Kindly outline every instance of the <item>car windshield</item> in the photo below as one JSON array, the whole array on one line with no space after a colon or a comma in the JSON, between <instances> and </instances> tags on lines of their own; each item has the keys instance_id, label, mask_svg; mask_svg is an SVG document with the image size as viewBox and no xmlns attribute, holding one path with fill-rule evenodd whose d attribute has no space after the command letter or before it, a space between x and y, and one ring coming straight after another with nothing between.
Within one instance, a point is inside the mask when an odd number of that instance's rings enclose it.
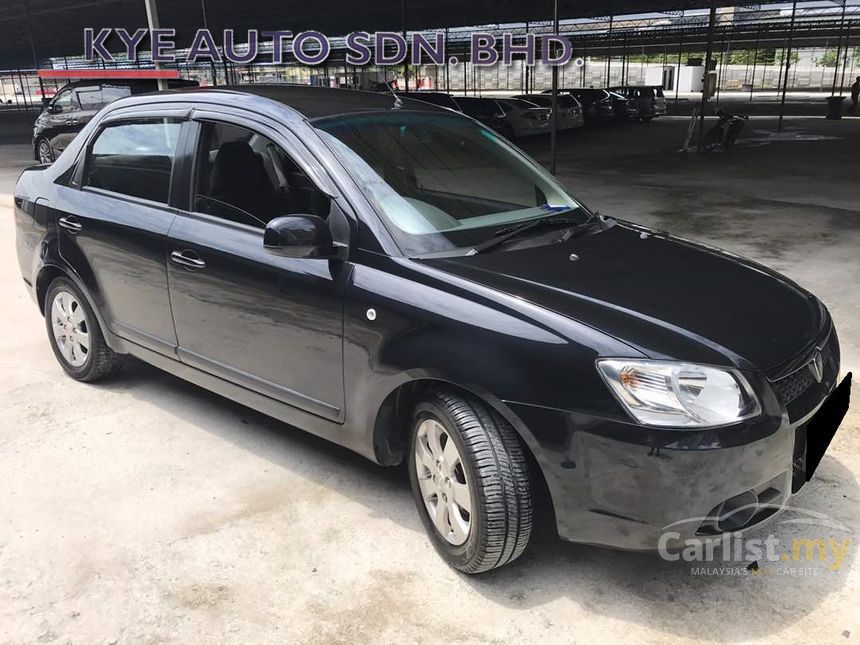
<instances>
[{"instance_id":1,"label":"car windshield","mask_svg":"<svg viewBox=\"0 0 860 645\"><path fill-rule=\"evenodd\" d=\"M493 236L496 231L509 225L581 208L579 204L544 170L490 130L469 119L451 114L434 114L401 111L381 114L352 114L318 120L313 124L354 177L408 255L465 251ZM588 214L583 210L581 216L584 221Z\"/></svg>"}]
</instances>

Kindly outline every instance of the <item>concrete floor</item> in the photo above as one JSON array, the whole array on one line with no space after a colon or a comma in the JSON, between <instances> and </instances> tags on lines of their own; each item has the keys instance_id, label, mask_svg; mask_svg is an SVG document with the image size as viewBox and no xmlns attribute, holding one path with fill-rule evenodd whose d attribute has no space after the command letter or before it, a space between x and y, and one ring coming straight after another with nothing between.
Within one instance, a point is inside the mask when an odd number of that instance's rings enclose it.
<instances>
[{"instance_id":1,"label":"concrete floor","mask_svg":"<svg viewBox=\"0 0 860 645\"><path fill-rule=\"evenodd\" d=\"M681 641L846 642L860 638L860 574L855 543L860 521L860 415L854 407L812 482L795 498L795 506L817 510L846 525L851 542L844 566L812 576L692 576L688 564L560 542L544 524L524 557L509 568L473 579L444 567L425 537L412 502L404 469L381 469L351 454L135 361L109 384L89 386L66 379L50 352L41 318L25 291L14 256L11 194L19 167L29 162L27 145L0 144L0 296L5 327L0 346L0 643L312 642L316 643L445 642L677 642ZM687 121L667 119L646 125L576 133L562 138L561 177L588 203L601 210L722 246L775 267L816 292L830 306L842 336L845 369L860 368L860 161L860 121L791 120L785 135L775 138L769 121L752 121L745 143L730 153L682 156L677 152ZM783 523L771 527L780 538L827 537L821 526ZM525 144L543 159L546 141Z\"/></svg>"}]
</instances>

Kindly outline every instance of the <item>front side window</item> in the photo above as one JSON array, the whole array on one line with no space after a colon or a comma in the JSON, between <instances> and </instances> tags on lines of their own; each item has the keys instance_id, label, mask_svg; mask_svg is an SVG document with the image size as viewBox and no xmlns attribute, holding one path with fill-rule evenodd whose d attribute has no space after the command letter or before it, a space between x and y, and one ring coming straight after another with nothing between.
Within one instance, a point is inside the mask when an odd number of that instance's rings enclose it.
<instances>
[{"instance_id":1,"label":"front side window","mask_svg":"<svg viewBox=\"0 0 860 645\"><path fill-rule=\"evenodd\" d=\"M177 144L182 122L170 119L151 119L109 125L98 134L87 155L83 185L103 189L116 193L168 204L170 184Z\"/></svg>"},{"instance_id":2,"label":"front side window","mask_svg":"<svg viewBox=\"0 0 860 645\"><path fill-rule=\"evenodd\" d=\"M54 111L60 113L72 111L73 107L73 93L71 89L67 89L60 92L55 98L52 104Z\"/></svg>"},{"instance_id":3,"label":"front side window","mask_svg":"<svg viewBox=\"0 0 860 645\"><path fill-rule=\"evenodd\" d=\"M313 123L323 138L352 174L406 252L413 255L468 249L489 238L499 229L514 223L579 209L579 204L542 169L490 130L470 120L454 115L404 112L379 114L356 114L321 119Z\"/></svg>"},{"instance_id":4,"label":"front side window","mask_svg":"<svg viewBox=\"0 0 860 645\"><path fill-rule=\"evenodd\" d=\"M224 123L204 123L198 156L193 205L195 211L263 229L272 218L292 214L308 214L328 218L331 200L320 191L299 167L282 149L269 139L246 128Z\"/></svg>"}]
</instances>

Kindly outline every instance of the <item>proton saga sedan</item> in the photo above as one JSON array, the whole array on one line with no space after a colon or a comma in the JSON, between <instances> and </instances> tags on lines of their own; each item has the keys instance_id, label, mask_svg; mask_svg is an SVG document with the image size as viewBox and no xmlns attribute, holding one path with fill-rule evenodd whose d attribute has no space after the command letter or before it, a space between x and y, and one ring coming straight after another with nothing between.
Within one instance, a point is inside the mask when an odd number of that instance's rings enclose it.
<instances>
[{"instance_id":1,"label":"proton saga sedan","mask_svg":"<svg viewBox=\"0 0 860 645\"><path fill-rule=\"evenodd\" d=\"M129 355L356 452L385 467L407 463L416 506L432 543L451 565L469 574L486 571L516 560L530 542L537 491L548 490L559 535L567 540L635 550L656 550L663 528L683 524L682 536L723 533L758 526L780 509L810 476L823 450L819 436L834 432L847 404L847 378L838 389L839 345L832 319L819 299L781 275L734 255L594 212L525 154L476 120L433 105L396 96L325 88L249 87L128 96L103 107L53 165L26 169L14 190L17 254L25 283L44 316L47 338L61 367L72 379L88 382L111 378Z\"/></svg>"}]
</instances>

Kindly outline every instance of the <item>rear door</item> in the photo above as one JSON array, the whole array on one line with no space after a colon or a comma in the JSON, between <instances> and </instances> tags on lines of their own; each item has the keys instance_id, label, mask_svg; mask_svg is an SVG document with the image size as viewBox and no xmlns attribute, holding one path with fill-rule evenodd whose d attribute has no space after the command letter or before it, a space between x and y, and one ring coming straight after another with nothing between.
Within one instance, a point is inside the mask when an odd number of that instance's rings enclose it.
<instances>
[{"instance_id":1,"label":"rear door","mask_svg":"<svg viewBox=\"0 0 860 645\"><path fill-rule=\"evenodd\" d=\"M79 111L73 115L71 120L78 133L86 125L106 103L103 97L102 86L98 84L78 86L75 90Z\"/></svg>"},{"instance_id":2,"label":"rear door","mask_svg":"<svg viewBox=\"0 0 860 645\"><path fill-rule=\"evenodd\" d=\"M166 235L176 215L169 205L172 186L172 171L184 122L173 118L133 118L107 123L89 141L72 185L60 188L58 203L63 210L54 210L59 232L59 248L62 256L88 286L110 330L116 335L163 354L175 355L176 338L169 303L166 266Z\"/></svg>"},{"instance_id":3,"label":"rear door","mask_svg":"<svg viewBox=\"0 0 860 645\"><path fill-rule=\"evenodd\" d=\"M273 128L221 114L198 114L196 156L188 183L192 188L187 209L179 213L171 229L168 270L171 302L181 360L197 368L287 404L334 421L344 420L343 364L343 295L350 268L343 260L287 258L263 248L264 226L274 217L291 214L314 214L329 221L335 241L349 242L350 226L338 204L317 186L305 169L311 161L306 151Z\"/></svg>"}]
</instances>

